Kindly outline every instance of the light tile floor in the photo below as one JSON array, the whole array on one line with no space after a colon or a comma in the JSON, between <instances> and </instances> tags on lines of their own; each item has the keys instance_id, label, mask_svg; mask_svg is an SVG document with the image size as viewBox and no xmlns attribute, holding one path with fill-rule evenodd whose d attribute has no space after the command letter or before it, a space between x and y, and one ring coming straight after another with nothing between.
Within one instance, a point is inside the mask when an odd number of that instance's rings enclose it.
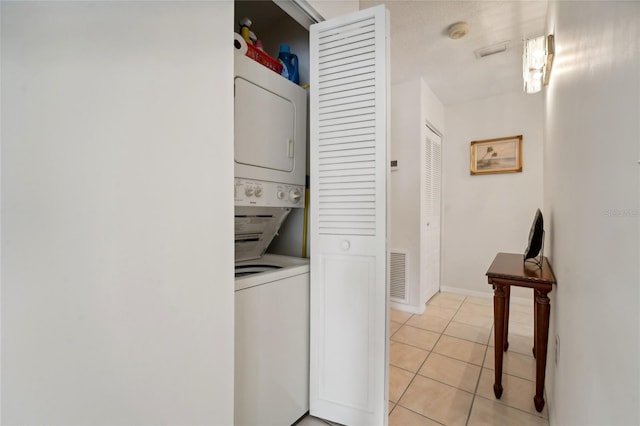
<instances>
[{"instance_id":1,"label":"light tile floor","mask_svg":"<svg viewBox=\"0 0 640 426\"><path fill-rule=\"evenodd\" d=\"M424 314L418 315L391 310L391 328L389 383L389 426L454 425L532 425L549 426L547 407L539 414L532 403L535 390L535 360L532 355L533 331L533 303L525 305L510 301L509 350L504 354L503 371L503 395L499 401L493 394L494 373L493 330L493 300L440 292L428 302ZM297 424L303 426L325 426L332 423L309 417Z\"/></svg>"}]
</instances>

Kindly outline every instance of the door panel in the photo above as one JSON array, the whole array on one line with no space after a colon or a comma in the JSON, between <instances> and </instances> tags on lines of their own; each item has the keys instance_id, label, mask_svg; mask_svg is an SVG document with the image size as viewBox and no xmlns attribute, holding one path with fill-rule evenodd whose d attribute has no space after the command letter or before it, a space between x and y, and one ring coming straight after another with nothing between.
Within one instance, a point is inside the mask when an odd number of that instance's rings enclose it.
<instances>
[{"instance_id":1,"label":"door panel","mask_svg":"<svg viewBox=\"0 0 640 426\"><path fill-rule=\"evenodd\" d=\"M310 410L312 415L347 425L381 425L387 423L388 295L387 241L387 162L388 140L387 87L388 17L384 5L311 26L311 96L310 101L311 135L311 342L310 365Z\"/></svg>"},{"instance_id":2,"label":"door panel","mask_svg":"<svg viewBox=\"0 0 640 426\"><path fill-rule=\"evenodd\" d=\"M375 256L353 256L349 258L342 256L328 255L319 257L321 278L325 284L317 302L325 306L331 306L333 310L339 310L343 315L334 315L326 310L319 311L319 325L325 332L320 336L319 370L328 373L319 377L319 398L359 410L373 411L372 400L369 396L370 378L374 376L374 364L368 353L376 349L371 345L375 341L374 330L369 326L371 318L376 314L372 310L375 300L371 300L374 296L369 284L375 277ZM339 348L350 348L349 351L335 350ZM366 303L353 303L353 301L366 301Z\"/></svg>"}]
</instances>

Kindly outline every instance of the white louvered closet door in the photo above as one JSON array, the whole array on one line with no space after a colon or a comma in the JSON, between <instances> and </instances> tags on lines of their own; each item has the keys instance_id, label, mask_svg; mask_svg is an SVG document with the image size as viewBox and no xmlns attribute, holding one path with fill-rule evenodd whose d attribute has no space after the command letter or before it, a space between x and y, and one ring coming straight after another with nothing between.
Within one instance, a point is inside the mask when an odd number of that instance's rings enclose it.
<instances>
[{"instance_id":1,"label":"white louvered closet door","mask_svg":"<svg viewBox=\"0 0 640 426\"><path fill-rule=\"evenodd\" d=\"M312 415L347 425L387 425L388 277L386 249L387 231L388 129L387 94L388 14L383 5L373 8L313 25L310 32L311 92L310 102L311 140L310 154L311 162L311 304L310 409Z\"/></svg>"},{"instance_id":2,"label":"white louvered closet door","mask_svg":"<svg viewBox=\"0 0 640 426\"><path fill-rule=\"evenodd\" d=\"M427 127L423 145L422 175L424 179L422 185L421 242L423 257L421 263L422 275L425 281L421 286L422 300L428 300L439 291L440 283L440 225L442 173L441 168L441 154L442 150L441 143L441 137Z\"/></svg>"}]
</instances>

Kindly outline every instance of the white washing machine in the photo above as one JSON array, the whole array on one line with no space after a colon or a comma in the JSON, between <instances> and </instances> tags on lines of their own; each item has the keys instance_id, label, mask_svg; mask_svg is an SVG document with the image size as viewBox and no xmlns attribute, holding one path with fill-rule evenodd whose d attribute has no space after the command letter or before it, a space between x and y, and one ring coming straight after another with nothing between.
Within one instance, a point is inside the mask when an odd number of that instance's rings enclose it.
<instances>
[{"instance_id":1,"label":"white washing machine","mask_svg":"<svg viewBox=\"0 0 640 426\"><path fill-rule=\"evenodd\" d=\"M292 208L288 207L235 206L235 243L236 265L235 294L235 368L234 425L239 426L280 426L293 424L309 410L309 297L310 280L308 259L264 253Z\"/></svg>"},{"instance_id":2,"label":"white washing machine","mask_svg":"<svg viewBox=\"0 0 640 426\"><path fill-rule=\"evenodd\" d=\"M234 425L239 426L279 426L292 424L309 411L309 259L269 254L265 254L257 258L236 262L235 297L235 366Z\"/></svg>"}]
</instances>

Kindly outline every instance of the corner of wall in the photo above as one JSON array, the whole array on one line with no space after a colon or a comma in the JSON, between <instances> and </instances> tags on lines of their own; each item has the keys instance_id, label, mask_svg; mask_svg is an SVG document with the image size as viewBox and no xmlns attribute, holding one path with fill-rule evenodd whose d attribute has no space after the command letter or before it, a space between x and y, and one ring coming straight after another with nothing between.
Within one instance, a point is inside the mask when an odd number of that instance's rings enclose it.
<instances>
[{"instance_id":1,"label":"corner of wall","mask_svg":"<svg viewBox=\"0 0 640 426\"><path fill-rule=\"evenodd\" d=\"M435 129L432 129L444 136L445 131L445 111L443 103L439 99L424 80L423 78L420 78L420 84L422 121L427 123Z\"/></svg>"}]
</instances>

